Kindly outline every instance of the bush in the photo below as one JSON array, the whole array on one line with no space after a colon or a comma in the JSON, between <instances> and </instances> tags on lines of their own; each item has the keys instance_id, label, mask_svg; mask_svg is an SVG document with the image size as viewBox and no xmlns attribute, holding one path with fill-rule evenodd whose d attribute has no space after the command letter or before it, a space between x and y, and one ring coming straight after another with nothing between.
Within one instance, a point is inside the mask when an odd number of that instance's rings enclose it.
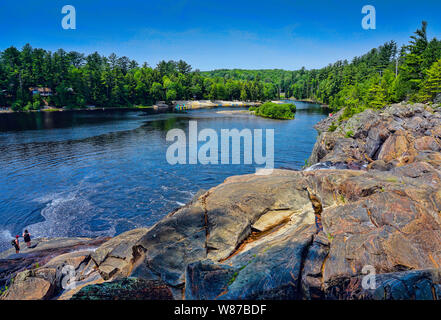
<instances>
[{"instance_id":1,"label":"bush","mask_svg":"<svg viewBox=\"0 0 441 320\"><path fill-rule=\"evenodd\" d=\"M334 132L338 127L334 122L329 126L328 131L330 132Z\"/></svg>"},{"instance_id":2,"label":"bush","mask_svg":"<svg viewBox=\"0 0 441 320\"><path fill-rule=\"evenodd\" d=\"M294 114L296 111L296 106L293 104L278 104L270 102L266 102L259 107L255 109L255 114L259 116L275 119L284 119L288 120L290 119L294 119Z\"/></svg>"},{"instance_id":3,"label":"bush","mask_svg":"<svg viewBox=\"0 0 441 320\"><path fill-rule=\"evenodd\" d=\"M29 111L33 109L33 105L32 102L29 101L23 109L25 111Z\"/></svg>"},{"instance_id":4,"label":"bush","mask_svg":"<svg viewBox=\"0 0 441 320\"><path fill-rule=\"evenodd\" d=\"M11 108L14 111L22 111L23 109L23 102L20 100L15 101L12 105Z\"/></svg>"},{"instance_id":5,"label":"bush","mask_svg":"<svg viewBox=\"0 0 441 320\"><path fill-rule=\"evenodd\" d=\"M351 130L348 130L345 135L346 138L352 138L354 134L355 133Z\"/></svg>"},{"instance_id":6,"label":"bush","mask_svg":"<svg viewBox=\"0 0 441 320\"><path fill-rule=\"evenodd\" d=\"M41 106L41 105L40 101L34 101L32 105L32 109L35 110L39 110Z\"/></svg>"}]
</instances>

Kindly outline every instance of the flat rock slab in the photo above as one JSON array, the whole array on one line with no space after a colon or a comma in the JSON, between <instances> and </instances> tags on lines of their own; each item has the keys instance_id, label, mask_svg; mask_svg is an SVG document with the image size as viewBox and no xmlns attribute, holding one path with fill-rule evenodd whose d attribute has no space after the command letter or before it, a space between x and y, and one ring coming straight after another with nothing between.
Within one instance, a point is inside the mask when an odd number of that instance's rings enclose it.
<instances>
[{"instance_id":1,"label":"flat rock slab","mask_svg":"<svg viewBox=\"0 0 441 320\"><path fill-rule=\"evenodd\" d=\"M2 287L13 277L19 272L28 269L32 269L43 266L51 260L61 255L74 251L80 251L84 250L95 249L108 240L110 238L97 238L93 239L87 238L55 238L53 239L38 239L34 242L38 245L35 248L22 250L20 254L15 254L15 249L11 255L11 250L2 253L0 261L0 287Z\"/></svg>"},{"instance_id":2,"label":"flat rock slab","mask_svg":"<svg viewBox=\"0 0 441 320\"><path fill-rule=\"evenodd\" d=\"M284 222L288 221L290 217L294 214L295 214L295 211L289 210L275 210L273 211L269 211L266 213L255 222L252 226L253 229L257 231L262 232L266 231L278 226Z\"/></svg>"},{"instance_id":3,"label":"flat rock slab","mask_svg":"<svg viewBox=\"0 0 441 320\"><path fill-rule=\"evenodd\" d=\"M63 251L69 252L68 250L78 249L85 248L89 248L93 247L96 248L102 244L110 239L110 237L88 238L76 237L71 238L48 238L32 239L32 244L31 248L26 247L22 242L21 245L21 249L18 255L15 253L15 249L12 248L0 253L0 259L11 259L18 258L27 254L33 254L42 251L50 252Z\"/></svg>"}]
</instances>

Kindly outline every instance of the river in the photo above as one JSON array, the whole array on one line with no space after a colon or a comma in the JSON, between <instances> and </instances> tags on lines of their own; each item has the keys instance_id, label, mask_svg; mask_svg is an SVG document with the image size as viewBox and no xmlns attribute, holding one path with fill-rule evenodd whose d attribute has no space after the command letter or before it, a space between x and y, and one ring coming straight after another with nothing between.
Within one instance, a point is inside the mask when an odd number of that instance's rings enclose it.
<instances>
[{"instance_id":1,"label":"river","mask_svg":"<svg viewBox=\"0 0 441 320\"><path fill-rule=\"evenodd\" d=\"M165 141L167 131L174 128L180 128L187 132L189 120L197 120L198 129L211 128L218 132L222 129L274 129L275 140L275 168L301 169L311 152L317 136L313 125L326 116L326 110L315 104L296 102L297 108L296 120L283 121L266 119L247 114L229 114L216 112L229 109L212 109L194 110L187 113L150 115L140 111L99 110L93 111L49 112L14 114L0 114L0 249L8 248L13 237L26 227L34 237L112 236L137 227L150 226L162 218L165 214L189 201L201 189L206 190L222 182L229 176L255 172L256 164L220 165L170 165L166 160L166 151L170 143Z\"/></svg>"}]
</instances>

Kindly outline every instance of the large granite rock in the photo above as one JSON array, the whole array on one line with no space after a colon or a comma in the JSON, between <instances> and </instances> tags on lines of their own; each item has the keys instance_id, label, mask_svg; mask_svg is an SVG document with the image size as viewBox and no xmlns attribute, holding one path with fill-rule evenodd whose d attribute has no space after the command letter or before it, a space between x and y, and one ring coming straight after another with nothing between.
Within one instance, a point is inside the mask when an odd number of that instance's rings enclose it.
<instances>
[{"instance_id":1,"label":"large granite rock","mask_svg":"<svg viewBox=\"0 0 441 320\"><path fill-rule=\"evenodd\" d=\"M134 273L138 276L153 279L161 279L171 287L181 289L186 299L329 299L340 298L332 287L350 291L353 279L362 277L364 266L372 266L377 274L390 274L411 270L438 269L441 263L441 172L427 162L414 162L388 171L322 170L300 172L277 170L270 176L249 175L228 178L225 183L210 190L197 201L169 216L151 229L138 243L145 253L144 261ZM309 190L320 205L323 231L315 223L316 207L305 190ZM350 298L364 298L355 291Z\"/></svg>"},{"instance_id":2,"label":"large granite rock","mask_svg":"<svg viewBox=\"0 0 441 320\"><path fill-rule=\"evenodd\" d=\"M3 277L3 288L7 289L2 297L4 299L49 299L69 299L84 287L91 284L96 285L116 278L128 276L141 253L137 253L135 243L149 230L144 228L129 231L113 238L99 238L93 239L81 238L36 239L32 248L26 248L18 254L8 251L1 255L6 258L0 260L0 273ZM16 281L23 269L27 276L26 281Z\"/></svg>"},{"instance_id":3,"label":"large granite rock","mask_svg":"<svg viewBox=\"0 0 441 320\"><path fill-rule=\"evenodd\" d=\"M270 178L253 175L228 178L225 183L208 191L196 201L168 216L155 226L138 242L138 246L145 252L144 262L133 272L137 276L155 276L175 287L184 286L185 270L188 264L205 259L216 261L224 260L232 256L244 242L248 241L252 235L254 225L266 214L273 217L275 226L282 224L298 225L298 217L313 225L314 218L313 211L307 193L302 187L309 185L308 177L291 171L276 171ZM265 223L267 229L271 227L270 218ZM302 182L292 179L293 175L298 176ZM279 212L283 219L274 218Z\"/></svg>"},{"instance_id":4,"label":"large granite rock","mask_svg":"<svg viewBox=\"0 0 441 320\"><path fill-rule=\"evenodd\" d=\"M39 277L35 277L33 273L29 271L25 271L18 274L13 282L10 287L2 297L3 300L41 300L50 298L53 292L54 288L50 281L44 279Z\"/></svg>"}]
</instances>

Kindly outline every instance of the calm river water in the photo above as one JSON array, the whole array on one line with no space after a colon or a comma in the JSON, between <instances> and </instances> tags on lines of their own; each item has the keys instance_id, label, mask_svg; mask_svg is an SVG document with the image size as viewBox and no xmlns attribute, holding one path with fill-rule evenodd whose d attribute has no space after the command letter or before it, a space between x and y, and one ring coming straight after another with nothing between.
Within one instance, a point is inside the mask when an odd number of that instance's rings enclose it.
<instances>
[{"instance_id":1,"label":"calm river water","mask_svg":"<svg viewBox=\"0 0 441 320\"><path fill-rule=\"evenodd\" d=\"M133 228L152 225L174 208L181 206L192 198L199 189L208 189L220 183L228 176L255 172L256 165L169 165L166 160L166 151L170 143L166 142L166 132L173 128L180 128L187 132L190 119L198 121L198 129L211 128L220 133L220 129L275 129L275 168L301 169L313 148L317 134L312 126L327 115L319 105L297 102L296 120L280 121L261 118L246 114L228 114L216 112L229 109L212 109L196 110L181 114L168 114L150 115L136 111L85 111L19 114L0 114L0 249L8 248L13 237L26 227L34 237L54 237L115 235Z\"/></svg>"}]
</instances>

